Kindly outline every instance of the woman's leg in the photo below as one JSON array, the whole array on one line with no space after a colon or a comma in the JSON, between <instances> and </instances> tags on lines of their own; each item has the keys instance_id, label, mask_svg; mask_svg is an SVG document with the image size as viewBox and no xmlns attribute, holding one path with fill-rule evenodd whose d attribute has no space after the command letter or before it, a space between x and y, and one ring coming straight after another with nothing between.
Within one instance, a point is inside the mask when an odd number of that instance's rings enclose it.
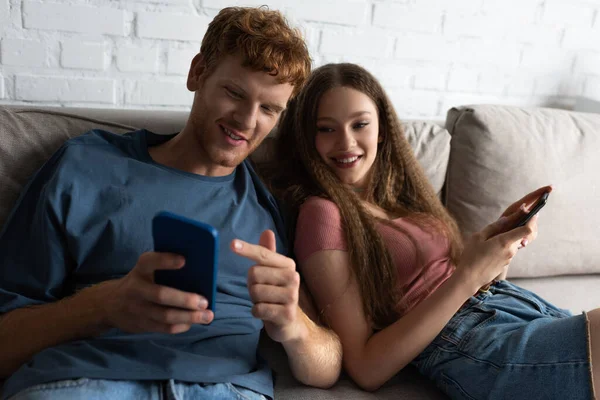
<instances>
[{"instance_id":1,"label":"woman's leg","mask_svg":"<svg viewBox=\"0 0 600 400\"><path fill-rule=\"evenodd\" d=\"M589 324L591 355L592 372L594 393L595 393L595 399L600 393L600 307L599 309L595 309L587 313Z\"/></svg>"}]
</instances>

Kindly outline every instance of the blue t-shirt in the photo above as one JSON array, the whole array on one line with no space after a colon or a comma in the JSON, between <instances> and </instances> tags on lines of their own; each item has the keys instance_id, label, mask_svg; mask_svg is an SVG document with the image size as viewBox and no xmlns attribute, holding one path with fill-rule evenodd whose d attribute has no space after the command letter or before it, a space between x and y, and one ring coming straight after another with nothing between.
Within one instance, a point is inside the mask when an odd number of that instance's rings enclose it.
<instances>
[{"instance_id":1,"label":"blue t-shirt","mask_svg":"<svg viewBox=\"0 0 600 400\"><path fill-rule=\"evenodd\" d=\"M230 382L272 397L272 376L267 364L256 355L262 322L251 315L252 302L247 289L247 271L254 262L234 254L228 246L234 237L256 244L262 231L272 229L276 234L278 252L286 254L283 222L275 201L260 181L248 161L240 164L230 176L206 177L174 169L154 162L148 152L148 147L164 142L174 136L162 136L143 130L121 135L95 130L65 143L36 174L25 189L0 235L0 315L20 307L54 302L90 285L126 275L135 265L140 255L153 249L151 222L157 211L166 210L211 224L219 230L220 246L215 319L210 325L195 325L187 332L175 335L151 333L131 334L115 329L96 337L70 342L41 351L14 373L5 383L3 397L7 398L21 390L45 382L82 377L103 379L154 380L176 379L180 381L209 383Z\"/></svg>"}]
</instances>

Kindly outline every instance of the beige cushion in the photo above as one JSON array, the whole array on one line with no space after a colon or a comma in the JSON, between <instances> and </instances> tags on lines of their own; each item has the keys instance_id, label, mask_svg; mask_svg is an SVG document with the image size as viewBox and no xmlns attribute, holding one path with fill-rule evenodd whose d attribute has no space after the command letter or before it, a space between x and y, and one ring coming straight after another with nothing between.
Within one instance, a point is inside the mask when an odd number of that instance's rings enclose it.
<instances>
[{"instance_id":1,"label":"beige cushion","mask_svg":"<svg viewBox=\"0 0 600 400\"><path fill-rule=\"evenodd\" d=\"M509 271L509 277L529 277L600 272L600 247L598 243L600 220L600 187L597 180L600 167L600 115L577 113L553 109L526 109L514 107L481 105L451 109L448 113L447 127L452 137L452 146L448 168L446 198L448 209L456 217L462 231L467 234L477 231L500 216L506 207L530 191L547 184L553 184L555 189L540 214L538 239L515 257Z\"/></svg>"},{"instance_id":2,"label":"beige cushion","mask_svg":"<svg viewBox=\"0 0 600 400\"><path fill-rule=\"evenodd\" d=\"M430 182L439 196L445 181L450 151L450 136L447 130L436 123L423 121L408 121L403 123L403 127L408 140L412 147L418 160Z\"/></svg>"},{"instance_id":3,"label":"beige cushion","mask_svg":"<svg viewBox=\"0 0 600 400\"><path fill-rule=\"evenodd\" d=\"M93 128L105 129L117 133L123 133L133 129L124 125L100 121L83 117L72 116L56 112L31 109L8 108L0 107L0 227L2 226L19 195L24 185L32 175L67 139L81 134Z\"/></svg>"},{"instance_id":4,"label":"beige cushion","mask_svg":"<svg viewBox=\"0 0 600 400\"><path fill-rule=\"evenodd\" d=\"M584 311L590 311L596 308L600 307L600 275L596 274L594 275L581 275L537 278L519 278L511 279L511 282L533 292L545 300L561 308L567 309L574 314L578 314Z\"/></svg>"}]
</instances>

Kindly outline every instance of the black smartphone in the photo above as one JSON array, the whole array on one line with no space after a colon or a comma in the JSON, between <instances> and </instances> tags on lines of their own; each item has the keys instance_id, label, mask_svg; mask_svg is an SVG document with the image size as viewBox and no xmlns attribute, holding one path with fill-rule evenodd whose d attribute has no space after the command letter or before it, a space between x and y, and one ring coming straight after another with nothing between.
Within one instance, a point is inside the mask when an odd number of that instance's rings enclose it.
<instances>
[{"instance_id":1,"label":"black smartphone","mask_svg":"<svg viewBox=\"0 0 600 400\"><path fill-rule=\"evenodd\" d=\"M515 228L523 226L545 206L547 202L547 200L549 196L549 192L544 192L546 193L542 194L528 214L523 217L522 218L515 227Z\"/></svg>"}]
</instances>

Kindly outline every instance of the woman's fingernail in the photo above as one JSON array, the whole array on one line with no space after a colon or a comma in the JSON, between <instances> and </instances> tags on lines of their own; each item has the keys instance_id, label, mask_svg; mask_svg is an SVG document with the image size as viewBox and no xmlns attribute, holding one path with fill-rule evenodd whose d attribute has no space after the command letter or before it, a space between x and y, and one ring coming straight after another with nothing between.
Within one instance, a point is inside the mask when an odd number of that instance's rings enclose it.
<instances>
[{"instance_id":1,"label":"woman's fingernail","mask_svg":"<svg viewBox=\"0 0 600 400\"><path fill-rule=\"evenodd\" d=\"M234 240L233 247L237 250L241 250L242 248L242 243L238 240Z\"/></svg>"}]
</instances>

